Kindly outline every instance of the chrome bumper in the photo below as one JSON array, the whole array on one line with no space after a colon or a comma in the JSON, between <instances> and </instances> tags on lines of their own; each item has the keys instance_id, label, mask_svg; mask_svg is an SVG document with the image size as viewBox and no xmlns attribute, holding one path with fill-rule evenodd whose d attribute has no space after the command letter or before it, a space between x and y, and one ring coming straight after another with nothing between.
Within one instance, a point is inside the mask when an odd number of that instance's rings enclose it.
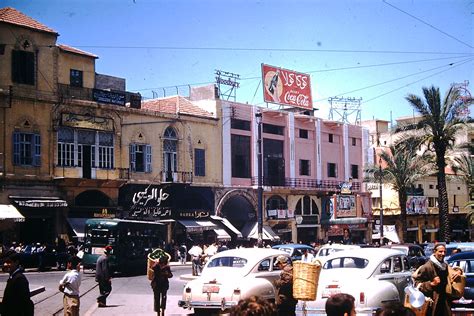
<instances>
[{"instance_id":1,"label":"chrome bumper","mask_svg":"<svg viewBox=\"0 0 474 316\"><path fill-rule=\"evenodd\" d=\"M224 310L232 308L234 306L238 305L238 301L226 301L224 298L223 300L219 302L215 301L195 301L179 300L178 302L178 306L187 309L195 308L206 309L217 309Z\"/></svg>"}]
</instances>

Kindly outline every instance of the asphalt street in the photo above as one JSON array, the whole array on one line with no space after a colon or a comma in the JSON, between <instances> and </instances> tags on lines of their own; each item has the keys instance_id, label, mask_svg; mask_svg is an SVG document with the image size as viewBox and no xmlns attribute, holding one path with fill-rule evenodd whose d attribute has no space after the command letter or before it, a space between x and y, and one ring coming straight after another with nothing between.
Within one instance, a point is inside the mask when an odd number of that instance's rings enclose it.
<instances>
[{"instance_id":1,"label":"asphalt street","mask_svg":"<svg viewBox=\"0 0 474 316\"><path fill-rule=\"evenodd\" d=\"M81 300L80 315L157 315L153 310L153 296L149 281L145 275L126 277L117 277L112 280L112 292L107 301L108 307L102 308L97 308L96 298L98 295L98 288L94 278L94 274L92 270L82 271ZM58 284L65 271L33 272L28 271L26 274L30 284L30 290L43 286L45 287L45 291L32 297L32 299L35 304L35 315L63 315L62 300L63 294L58 291ZM168 292L166 315L184 315L193 314L193 310L185 310L177 306L178 301L181 297L182 290L187 281L180 278L191 273L191 268L189 264L185 266L172 266L172 271L174 275L170 282L170 289ZM9 274L0 273L0 297L3 297L3 291Z\"/></svg>"}]
</instances>

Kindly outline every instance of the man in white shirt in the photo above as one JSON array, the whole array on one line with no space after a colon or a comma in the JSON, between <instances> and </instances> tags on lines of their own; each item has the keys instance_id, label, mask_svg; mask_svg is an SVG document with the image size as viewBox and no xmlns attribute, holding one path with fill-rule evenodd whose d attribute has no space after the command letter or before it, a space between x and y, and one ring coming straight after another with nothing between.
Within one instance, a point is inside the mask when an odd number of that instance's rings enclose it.
<instances>
[{"instance_id":1,"label":"man in white shirt","mask_svg":"<svg viewBox=\"0 0 474 316\"><path fill-rule=\"evenodd\" d=\"M314 255L308 252L308 249L303 248L305 249L302 250L303 254L301 260L302 262L306 262L311 263L314 258Z\"/></svg>"},{"instance_id":2,"label":"man in white shirt","mask_svg":"<svg viewBox=\"0 0 474 316\"><path fill-rule=\"evenodd\" d=\"M67 263L67 269L69 270L64 276L59 283L59 290L64 293L63 303L64 307L64 316L79 316L80 299L79 298L79 289L81 282L81 276L79 270L80 258L76 256L69 256Z\"/></svg>"}]
</instances>

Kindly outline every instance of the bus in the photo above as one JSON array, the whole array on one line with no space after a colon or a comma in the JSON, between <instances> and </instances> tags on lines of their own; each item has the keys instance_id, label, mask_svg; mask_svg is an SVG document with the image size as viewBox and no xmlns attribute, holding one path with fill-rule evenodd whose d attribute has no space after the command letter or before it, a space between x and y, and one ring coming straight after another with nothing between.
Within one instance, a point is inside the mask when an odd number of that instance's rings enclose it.
<instances>
[{"instance_id":1,"label":"bus","mask_svg":"<svg viewBox=\"0 0 474 316\"><path fill-rule=\"evenodd\" d=\"M109 260L111 269L114 273L129 274L146 274L147 256L154 248L163 247L163 243L166 232L166 226L162 223L117 219L88 219L85 226L84 247L84 254L82 260L83 267L86 269L95 269L96 264L98 257L104 253L104 248L108 245L113 246Z\"/></svg>"}]
</instances>

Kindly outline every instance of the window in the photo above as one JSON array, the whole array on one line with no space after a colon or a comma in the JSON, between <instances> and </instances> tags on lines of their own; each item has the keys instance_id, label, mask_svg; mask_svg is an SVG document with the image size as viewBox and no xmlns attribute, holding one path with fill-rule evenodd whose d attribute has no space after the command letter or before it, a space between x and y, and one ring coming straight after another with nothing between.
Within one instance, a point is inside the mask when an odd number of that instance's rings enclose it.
<instances>
[{"instance_id":1,"label":"window","mask_svg":"<svg viewBox=\"0 0 474 316\"><path fill-rule=\"evenodd\" d=\"M166 176L166 180L168 181L172 180L175 172L177 172L177 162L178 138L176 132L172 127L168 127L164 133L163 148L164 170Z\"/></svg>"},{"instance_id":2,"label":"window","mask_svg":"<svg viewBox=\"0 0 474 316\"><path fill-rule=\"evenodd\" d=\"M319 215L319 210L317 205L314 200L307 195L305 195L305 196L299 199L296 205L295 210L295 215Z\"/></svg>"},{"instance_id":3,"label":"window","mask_svg":"<svg viewBox=\"0 0 474 316\"><path fill-rule=\"evenodd\" d=\"M250 137L246 136L238 135L231 135L231 141L232 173L232 177L241 178L250 178Z\"/></svg>"},{"instance_id":4,"label":"window","mask_svg":"<svg viewBox=\"0 0 474 316\"><path fill-rule=\"evenodd\" d=\"M266 202L266 209L269 210L279 210L288 209L286 201L280 196L276 195L272 195Z\"/></svg>"},{"instance_id":5,"label":"window","mask_svg":"<svg viewBox=\"0 0 474 316\"><path fill-rule=\"evenodd\" d=\"M143 144L130 144L130 167L131 171L136 172L143 172L150 173L152 170L151 165L152 159L151 146Z\"/></svg>"},{"instance_id":6,"label":"window","mask_svg":"<svg viewBox=\"0 0 474 316\"><path fill-rule=\"evenodd\" d=\"M284 127L270 124L263 124L263 131L264 133L280 135L284 135Z\"/></svg>"},{"instance_id":7,"label":"window","mask_svg":"<svg viewBox=\"0 0 474 316\"><path fill-rule=\"evenodd\" d=\"M418 189L423 189L423 185L422 184L418 184Z\"/></svg>"},{"instance_id":8,"label":"window","mask_svg":"<svg viewBox=\"0 0 474 316\"><path fill-rule=\"evenodd\" d=\"M332 142L333 144L334 140L333 134L328 134L328 140L331 144Z\"/></svg>"},{"instance_id":9,"label":"window","mask_svg":"<svg viewBox=\"0 0 474 316\"><path fill-rule=\"evenodd\" d=\"M113 134L104 132L98 132L98 144L99 142L98 151L99 158L98 163L98 167L106 169L114 169L114 155L113 138ZM93 167L95 164L95 158L93 155Z\"/></svg>"},{"instance_id":10,"label":"window","mask_svg":"<svg viewBox=\"0 0 474 316\"><path fill-rule=\"evenodd\" d=\"M58 166L71 167L75 165L75 161L74 156L75 152L74 129L68 128L60 127L58 131L58 143L57 148L58 162Z\"/></svg>"},{"instance_id":11,"label":"window","mask_svg":"<svg viewBox=\"0 0 474 316\"><path fill-rule=\"evenodd\" d=\"M15 132L13 135L13 161L14 165L22 165L39 166L41 159L41 148L40 135L38 134L28 133Z\"/></svg>"},{"instance_id":12,"label":"window","mask_svg":"<svg viewBox=\"0 0 474 316\"><path fill-rule=\"evenodd\" d=\"M352 146L356 146L357 144L357 139L356 138L352 138Z\"/></svg>"},{"instance_id":13,"label":"window","mask_svg":"<svg viewBox=\"0 0 474 316\"><path fill-rule=\"evenodd\" d=\"M70 85L74 87L83 87L83 71L72 69L70 69Z\"/></svg>"},{"instance_id":14,"label":"window","mask_svg":"<svg viewBox=\"0 0 474 316\"><path fill-rule=\"evenodd\" d=\"M327 166L327 176L329 177L336 178L337 176L337 167L335 163L328 163Z\"/></svg>"},{"instance_id":15,"label":"window","mask_svg":"<svg viewBox=\"0 0 474 316\"><path fill-rule=\"evenodd\" d=\"M234 129L244 130L249 131L251 130L250 121L247 121L239 119L231 119L231 128Z\"/></svg>"},{"instance_id":16,"label":"window","mask_svg":"<svg viewBox=\"0 0 474 316\"><path fill-rule=\"evenodd\" d=\"M194 173L195 171L195 176L205 176L205 150L203 149L195 149L195 168Z\"/></svg>"},{"instance_id":17,"label":"window","mask_svg":"<svg viewBox=\"0 0 474 316\"><path fill-rule=\"evenodd\" d=\"M34 74L35 56L34 53L25 51L13 50L12 53L12 82L22 84L34 85L35 81Z\"/></svg>"},{"instance_id":18,"label":"window","mask_svg":"<svg viewBox=\"0 0 474 316\"><path fill-rule=\"evenodd\" d=\"M354 179L359 179L359 176L358 165L351 165L351 177Z\"/></svg>"},{"instance_id":19,"label":"window","mask_svg":"<svg viewBox=\"0 0 474 316\"><path fill-rule=\"evenodd\" d=\"M434 185L432 184L430 184L429 187L429 189L434 189Z\"/></svg>"},{"instance_id":20,"label":"window","mask_svg":"<svg viewBox=\"0 0 474 316\"><path fill-rule=\"evenodd\" d=\"M299 137L302 138L308 139L308 130L303 129L299 129Z\"/></svg>"},{"instance_id":21,"label":"window","mask_svg":"<svg viewBox=\"0 0 474 316\"><path fill-rule=\"evenodd\" d=\"M299 169L300 167L300 175L310 176L311 175L310 170L310 160L300 160Z\"/></svg>"}]
</instances>

